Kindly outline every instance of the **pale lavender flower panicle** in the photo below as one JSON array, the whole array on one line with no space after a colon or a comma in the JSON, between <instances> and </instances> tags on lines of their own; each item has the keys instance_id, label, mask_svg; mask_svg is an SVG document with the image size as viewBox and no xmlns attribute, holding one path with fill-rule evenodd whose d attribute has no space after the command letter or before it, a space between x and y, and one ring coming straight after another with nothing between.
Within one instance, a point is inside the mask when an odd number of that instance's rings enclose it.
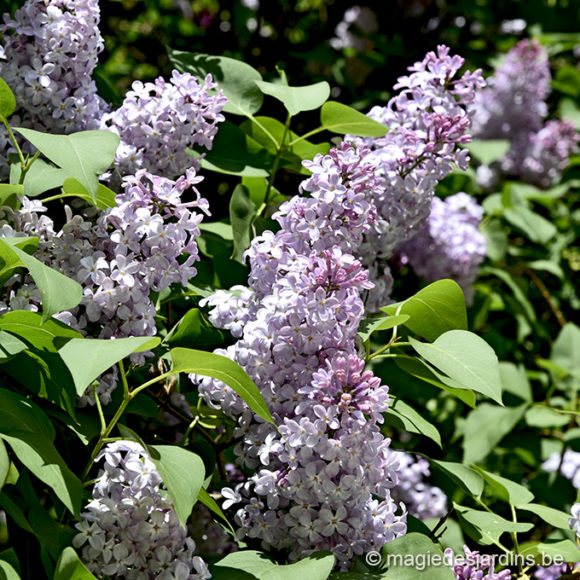
<instances>
[{"instance_id":1,"label":"pale lavender flower panicle","mask_svg":"<svg viewBox=\"0 0 580 580\"><path fill-rule=\"evenodd\" d=\"M476 92L484 85L480 70L458 74L464 62L460 56L450 56L448 47L440 46L437 51L428 53L424 59L409 68L411 74L400 78L395 88L402 90L384 107L374 107L369 113L370 117L386 125L390 131L384 137L362 140L372 148L366 161L375 164L379 187L374 189L372 199L377 209L377 218L359 251L364 263L378 282L365 301L368 310L373 312L388 302L392 279L385 260L391 257L396 246L409 239L416 233L429 215L435 186L456 166L466 169L469 155L461 145L470 140L469 129L470 123L466 108L474 100Z\"/></svg>"},{"instance_id":2,"label":"pale lavender flower panicle","mask_svg":"<svg viewBox=\"0 0 580 580\"><path fill-rule=\"evenodd\" d=\"M507 54L488 81L488 86L479 93L470 109L474 137L480 139L507 139L510 143L510 149L500 161L490 168L480 167L478 171L478 182L483 189L490 190L497 184L500 173L518 177L524 181L545 188L549 187L559 180L571 154L578 151L579 136L573 126L565 121L544 121L547 115L546 99L549 95L551 78L548 57L544 48L535 40L522 40Z\"/></svg>"},{"instance_id":3,"label":"pale lavender flower panicle","mask_svg":"<svg viewBox=\"0 0 580 580\"><path fill-rule=\"evenodd\" d=\"M98 61L98 54L105 48L98 27L100 16L98 0L26 0L23 6L16 11L13 18L6 14L0 28L0 34L4 43L2 50L6 58L0 61L0 75L14 92L21 117L11 117L11 124L59 133L69 133L82 130L98 128L100 119L108 107L98 93L92 75ZM8 143L3 126L0 132L0 153L7 151Z\"/></svg>"},{"instance_id":4,"label":"pale lavender flower panicle","mask_svg":"<svg viewBox=\"0 0 580 580\"><path fill-rule=\"evenodd\" d=\"M120 136L121 144L117 152L116 165L124 175L134 174L139 170L145 169L150 173L172 179L185 173L187 168L200 169L200 159L186 153L187 149L200 146L210 149L218 129L218 123L225 119L221 112L227 100L221 93L213 95L209 92L217 86L209 74L202 83L189 73L181 74L174 70L169 83L160 77L153 83L134 82L121 107L102 118L102 128L109 129Z\"/></svg>"},{"instance_id":5,"label":"pale lavender flower panicle","mask_svg":"<svg viewBox=\"0 0 580 580\"><path fill-rule=\"evenodd\" d=\"M456 281L467 294L477 274L478 266L486 256L486 238L478 229L483 216L483 208L468 194L461 192L445 199L433 198L431 212L426 222L415 236L397 248L398 257L401 263L410 265L417 274L429 282L445 278L450 278Z\"/></svg>"},{"instance_id":6,"label":"pale lavender flower panicle","mask_svg":"<svg viewBox=\"0 0 580 580\"><path fill-rule=\"evenodd\" d=\"M161 578L191 580L204 580L211 577L207 565L199 556L195 556L196 545L180 522L171 500L162 486L162 480L148 453L140 444L129 441L118 441L107 444L94 461L105 461L93 487L92 498L81 515L82 521L76 525L78 532L72 541L75 548L82 548L82 559L89 570L98 576L103 575L119 578L138 579Z\"/></svg>"}]
</instances>

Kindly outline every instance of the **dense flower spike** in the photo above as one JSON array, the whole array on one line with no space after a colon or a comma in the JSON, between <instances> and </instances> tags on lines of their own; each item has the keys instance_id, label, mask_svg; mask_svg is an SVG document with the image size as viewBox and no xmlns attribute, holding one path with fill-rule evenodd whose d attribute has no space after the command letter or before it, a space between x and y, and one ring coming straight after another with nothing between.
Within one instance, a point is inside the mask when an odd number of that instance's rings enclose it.
<instances>
[{"instance_id":1,"label":"dense flower spike","mask_svg":"<svg viewBox=\"0 0 580 580\"><path fill-rule=\"evenodd\" d=\"M444 492L439 488L424 482L430 475L429 463L426 459L399 451L394 451L392 455L396 456L399 467L397 471L397 485L391 490L391 494L395 500L405 504L409 513L421 520L443 517L447 510L447 498Z\"/></svg>"},{"instance_id":2,"label":"dense flower spike","mask_svg":"<svg viewBox=\"0 0 580 580\"><path fill-rule=\"evenodd\" d=\"M478 169L478 181L484 189L491 189L497 184L499 171L512 176L517 176L523 180L541 187L548 187L557 182L571 155L578 150L579 137L572 124L564 121L549 121L544 124L547 113L546 99L549 94L551 77L546 51L534 40L521 40L507 55L488 82L488 86L478 94L470 110L472 118L474 137L484 139L506 139L510 141L510 149L500 162L498 167L487 168L483 166Z\"/></svg>"},{"instance_id":3,"label":"dense flower spike","mask_svg":"<svg viewBox=\"0 0 580 580\"><path fill-rule=\"evenodd\" d=\"M468 133L470 122L465 108L474 100L476 91L484 85L480 70L457 76L465 60L458 56L450 56L448 47L439 46L436 54L430 51L422 61L410 67L410 75L400 78L395 88L403 90L384 107L374 107L368 115L390 129L385 137L364 140L373 149L367 161L375 164L380 187L374 189L372 199L377 211L377 219L360 250L365 265L371 269L371 279L377 284L366 301L368 310L375 311L387 302L392 282L385 259L391 257L396 246L412 237L429 215L435 186L456 166L467 169L468 152L459 146L471 140Z\"/></svg>"},{"instance_id":4,"label":"dense flower spike","mask_svg":"<svg viewBox=\"0 0 580 580\"><path fill-rule=\"evenodd\" d=\"M453 562L452 568L456 580L509 580L511 573L508 568L497 573L494 572L494 560L493 556L483 555L476 551L472 551L466 546L463 547L464 555L456 557L451 548L447 548L444 553L447 561Z\"/></svg>"},{"instance_id":5,"label":"dense flower spike","mask_svg":"<svg viewBox=\"0 0 580 580\"><path fill-rule=\"evenodd\" d=\"M199 171L200 163L186 150L197 145L210 149L218 128L218 123L224 120L221 111L228 100L220 93L211 96L210 91L216 87L209 74L201 85L196 78L189 74L182 74L174 70L169 83L160 77L153 83L134 82L121 107L103 118L101 126L115 132L121 137L121 144L117 152L116 165L124 175L133 174L145 168L150 173L173 179L192 167Z\"/></svg>"},{"instance_id":6,"label":"dense flower spike","mask_svg":"<svg viewBox=\"0 0 580 580\"><path fill-rule=\"evenodd\" d=\"M80 283L84 290L80 307L60 314L56 317L79 330L101 338L154 335L156 330L154 305L149 298L151 291L160 292L176 283L185 286L197 273L194 263L199 260L196 241L202 216L196 209L208 213L208 202L200 196L195 187L202 179L191 169L176 181L152 175L144 170L124 179L124 193L117 196L117 206L105 212L90 210L91 215L75 215L67 208L67 220L61 230L55 231L53 221L41 214L46 210L41 204L24 199L22 210L9 210L9 220L4 223L0 235L5 236L31 235L39 237L39 251L35 256ZM39 295L31 280L22 287L15 277L13 285L8 284L8 302L0 305L0 312L12 309L39 309ZM98 392L103 403L107 404L116 382L110 377L101 383ZM196 194L191 202L183 202L181 198L186 191ZM92 402L92 392L87 400Z\"/></svg>"},{"instance_id":7,"label":"dense flower spike","mask_svg":"<svg viewBox=\"0 0 580 580\"><path fill-rule=\"evenodd\" d=\"M12 18L6 14L0 28L0 34L4 43L3 50L6 60L0 59L0 75L13 90L22 116L22 120L13 119L11 123L62 133L98 128L99 122L106 109L105 103L98 95L92 74L97 64L98 55L103 49L103 41L98 28L100 14L98 0L27 0ZM6 135L3 127L0 133L0 152L6 151Z\"/></svg>"},{"instance_id":8,"label":"dense flower spike","mask_svg":"<svg viewBox=\"0 0 580 580\"><path fill-rule=\"evenodd\" d=\"M483 209L471 196L461 192L445 199L433 198L431 212L426 222L416 235L397 249L399 260L404 264L409 264L417 274L429 281L450 278L456 281L466 292L475 279L478 266L483 260L486 254L486 238L478 229L483 216Z\"/></svg>"},{"instance_id":9,"label":"dense flower spike","mask_svg":"<svg viewBox=\"0 0 580 580\"><path fill-rule=\"evenodd\" d=\"M195 556L196 545L179 521L172 502L167 493L162 487L162 479L148 454L140 444L129 441L110 442L96 457L96 461L105 460L94 485L91 500L81 515L82 521L76 525L78 532L72 542L77 549L83 546L82 558L88 569L99 577L110 577L148 580L153 578L164 579L203 580L211 577L207 565L199 556Z\"/></svg>"},{"instance_id":10,"label":"dense flower spike","mask_svg":"<svg viewBox=\"0 0 580 580\"><path fill-rule=\"evenodd\" d=\"M241 310L242 318L251 317L243 326L241 339L226 350L219 351L240 363L259 386L283 435L264 422L254 420L246 406L229 387L212 379L202 379L199 391L209 402L239 418L238 434L244 437L236 449L242 463L257 473L231 490L224 490L225 507L237 506L235 518L242 534L261 539L274 548L289 548L295 560L317 549L331 549L341 562L403 534L406 528L404 513L399 515L389 491L396 479L397 462L378 427L388 403L388 390L370 371L364 371L364 363L357 355L355 338L364 310L360 292L371 287L359 261L350 252L357 249L376 214L368 200L376 182L372 165L366 163L367 147L354 148L346 143L326 156L319 156L308 166L314 174L301 185L311 198L296 197L282 205L275 217L283 229L275 234L267 232L255 239L247 253L251 267L250 282L254 295ZM224 293L211 299L213 321L224 317L224 326L230 327L237 303Z\"/></svg>"}]
</instances>

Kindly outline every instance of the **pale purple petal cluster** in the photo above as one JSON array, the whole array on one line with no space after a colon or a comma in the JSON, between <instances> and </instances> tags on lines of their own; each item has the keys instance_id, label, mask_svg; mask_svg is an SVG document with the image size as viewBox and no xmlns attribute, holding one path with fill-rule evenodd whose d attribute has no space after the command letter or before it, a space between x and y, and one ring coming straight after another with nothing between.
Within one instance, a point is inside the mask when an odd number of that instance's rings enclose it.
<instances>
[{"instance_id":1,"label":"pale purple petal cluster","mask_svg":"<svg viewBox=\"0 0 580 580\"><path fill-rule=\"evenodd\" d=\"M435 186L455 167L467 168L468 152L460 146L470 141L469 128L471 123L465 108L473 102L476 93L484 84L480 71L466 72L458 76L465 60L458 56L450 56L448 47L440 46L436 52L429 52L423 60L410 67L410 75L400 78L395 88L402 89L385 107L374 107L369 113L370 117L386 125L390 129L385 137L364 140L373 149L367 161L375 164L379 185L371 196L377 211L377 218L359 251L372 275L371 279L380 281L366 300L367 308L372 312L387 303L392 279L385 260L392 256L395 247L413 236L429 215Z\"/></svg>"},{"instance_id":2,"label":"pale purple petal cluster","mask_svg":"<svg viewBox=\"0 0 580 580\"><path fill-rule=\"evenodd\" d=\"M466 292L475 279L479 265L486 256L486 240L479 228L483 215L483 208L468 194L461 192L445 199L433 198L431 212L426 222L415 236L397 248L398 257L401 263L410 265L417 274L429 282L445 278L454 279Z\"/></svg>"},{"instance_id":3,"label":"pale purple petal cluster","mask_svg":"<svg viewBox=\"0 0 580 580\"><path fill-rule=\"evenodd\" d=\"M172 502L162 484L162 480L148 453L140 444L129 441L117 441L107 445L97 456L96 461L105 460L94 484L92 498L81 515L82 521L76 525L78 532L72 543L77 548L82 547L82 558L88 569L96 575L134 580L204 580L211 577L207 565L199 556L195 556L196 546L180 522Z\"/></svg>"},{"instance_id":4,"label":"pale purple petal cluster","mask_svg":"<svg viewBox=\"0 0 580 580\"><path fill-rule=\"evenodd\" d=\"M568 448L564 453L563 459L561 453L557 452L552 453L550 457L542 464L542 468L548 472L560 472L563 476L571 481L573 486L577 489L580 489L580 452L576 452Z\"/></svg>"},{"instance_id":5,"label":"pale purple petal cluster","mask_svg":"<svg viewBox=\"0 0 580 580\"><path fill-rule=\"evenodd\" d=\"M173 179L192 167L199 171L200 162L187 150L199 145L210 150L218 128L218 123L225 119L221 112L227 100L221 93L211 94L216 85L209 74L201 84L197 78L187 73L181 74L174 70L168 83L161 76L153 83L134 82L121 107L102 118L102 128L112 130L120 136L121 144L118 149L115 163L122 174L128 175L144 169L153 174Z\"/></svg>"},{"instance_id":6,"label":"pale purple petal cluster","mask_svg":"<svg viewBox=\"0 0 580 580\"><path fill-rule=\"evenodd\" d=\"M478 181L485 190L495 186L501 173L518 177L524 181L543 187L549 187L558 181L569 160L570 155L578 150L579 137L572 124L564 121L545 121L548 112L546 100L550 92L550 68L546 50L535 40L522 40L507 54L488 81L488 86L478 94L470 110L473 126L473 137L481 139L506 139L510 141L510 150L494 167L478 170Z\"/></svg>"},{"instance_id":7,"label":"pale purple petal cluster","mask_svg":"<svg viewBox=\"0 0 580 580\"><path fill-rule=\"evenodd\" d=\"M569 565L566 563L562 564L554 564L550 566L546 567L539 566L535 569L533 578L536 580L557 580L570 571Z\"/></svg>"},{"instance_id":8,"label":"pale purple petal cluster","mask_svg":"<svg viewBox=\"0 0 580 580\"><path fill-rule=\"evenodd\" d=\"M198 273L194 265L199 259L196 241L203 212L208 213L208 201L200 197L195 187L201 179L191 168L186 174L175 181L153 175L143 170L123 181L124 192L117 196L117 205L103 213L91 207L86 215L74 214L66 207L66 223L56 232L52 220L42 214L46 209L40 204L24 199L21 210L8 210L11 220L3 225L0 235L30 235L39 237L39 249L34 256L83 285L83 297L79 307L55 316L87 335L108 338L154 335L156 330L155 320L156 310L150 298L151 291L161 292L173 284L185 285ZM38 310L39 304L38 292L27 277L25 287L16 278L5 286L8 293L4 308ZM116 384L116 373L101 381L98 392L102 402L107 405ZM88 391L85 402L92 402L92 393ZM182 198L185 193L192 201L185 202Z\"/></svg>"},{"instance_id":9,"label":"pale purple petal cluster","mask_svg":"<svg viewBox=\"0 0 580 580\"><path fill-rule=\"evenodd\" d=\"M14 92L22 119L11 119L12 124L63 133L98 128L99 122L107 107L105 103L97 94L97 89L92 74L97 64L99 54L103 49L103 41L98 28L100 13L98 0L28 0L15 13L13 18L6 14L0 27L0 35L3 39L6 60L0 60L0 75ZM5 131L0 131L0 147L7 144Z\"/></svg>"},{"instance_id":10,"label":"pale purple petal cluster","mask_svg":"<svg viewBox=\"0 0 580 580\"><path fill-rule=\"evenodd\" d=\"M429 463L426 459L401 451L392 451L393 455L396 456L399 466L397 473L397 485L391 490L391 494L395 500L405 504L410 514L421 520L443 517L447 511L447 498L445 494L440 488L428 484L424 480L429 478L430 474Z\"/></svg>"},{"instance_id":11,"label":"pale purple petal cluster","mask_svg":"<svg viewBox=\"0 0 580 580\"><path fill-rule=\"evenodd\" d=\"M250 263L250 283L253 293L252 319L245 323L240 341L220 352L240 363L259 386L280 431L256 418L230 388L213 379L202 379L199 390L206 400L238 418L237 434L242 438L236 449L240 462L256 473L231 490L223 490L226 509L236 505L235 518L241 536L256 537L275 549L288 549L293 560L320 549L330 549L342 563L406 532L405 517L389 494L396 481L397 462L378 426L388 405L388 388L364 366L356 351L356 335L364 310L360 292L370 288L366 271L350 252L356 251L375 218L375 210L369 200L376 183L373 166L367 162L368 148L363 145L358 148L345 143L325 156L318 156L309 166L313 174L300 188L312 195L308 198L296 197L281 206L275 217L282 228L276 233L266 232L255 239L247 253ZM225 325L231 324L231 298L224 296ZM218 322L219 297L211 303Z\"/></svg>"},{"instance_id":12,"label":"pale purple petal cluster","mask_svg":"<svg viewBox=\"0 0 580 580\"><path fill-rule=\"evenodd\" d=\"M471 551L467 546L463 546L464 555L456 556L451 548L447 548L444 553L447 560L453 563L451 567L456 580L508 580L512 577L509 568L496 573L494 570L494 556L483 555L476 551Z\"/></svg>"}]
</instances>

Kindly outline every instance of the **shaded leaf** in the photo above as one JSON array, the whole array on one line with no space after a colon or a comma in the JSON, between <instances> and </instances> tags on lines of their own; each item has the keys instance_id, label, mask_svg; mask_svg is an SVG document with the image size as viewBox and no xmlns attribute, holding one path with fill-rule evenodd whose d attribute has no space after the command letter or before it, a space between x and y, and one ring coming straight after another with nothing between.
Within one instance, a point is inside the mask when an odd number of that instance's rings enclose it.
<instances>
[{"instance_id":1,"label":"shaded leaf","mask_svg":"<svg viewBox=\"0 0 580 580\"><path fill-rule=\"evenodd\" d=\"M73 548L67 546L61 554L57 562L55 571L54 580L96 580L96 578L86 567Z\"/></svg>"},{"instance_id":2,"label":"shaded leaf","mask_svg":"<svg viewBox=\"0 0 580 580\"><path fill-rule=\"evenodd\" d=\"M441 438L437 428L425 419L412 407L397 397L391 396L391 400L388 408L383 414L386 424L394 427L400 430L421 434L433 440L442 448Z\"/></svg>"},{"instance_id":3,"label":"shaded leaf","mask_svg":"<svg viewBox=\"0 0 580 580\"><path fill-rule=\"evenodd\" d=\"M470 495L476 497L480 497L484 488L484 481L482 476L476 471L467 465L459 463L435 460L430 458L427 458L432 466L434 466L450 478L457 485Z\"/></svg>"},{"instance_id":4,"label":"shaded leaf","mask_svg":"<svg viewBox=\"0 0 580 580\"><path fill-rule=\"evenodd\" d=\"M250 199L246 188L240 184L236 186L231 198L229 208L230 220L233 233L233 248L232 259L242 263L242 256L245 250L249 247L251 240L251 227L256 214L256 210L253 203Z\"/></svg>"},{"instance_id":5,"label":"shaded leaf","mask_svg":"<svg viewBox=\"0 0 580 580\"><path fill-rule=\"evenodd\" d=\"M526 487L511 480L484 470L476 465L471 465L471 467L479 472L482 476L487 484L493 495L512 505L517 506L528 504L534 499L534 495Z\"/></svg>"},{"instance_id":6,"label":"shaded leaf","mask_svg":"<svg viewBox=\"0 0 580 580\"><path fill-rule=\"evenodd\" d=\"M0 77L0 116L6 118L10 117L16 109L16 100L14 95L12 91L6 82Z\"/></svg>"}]
</instances>

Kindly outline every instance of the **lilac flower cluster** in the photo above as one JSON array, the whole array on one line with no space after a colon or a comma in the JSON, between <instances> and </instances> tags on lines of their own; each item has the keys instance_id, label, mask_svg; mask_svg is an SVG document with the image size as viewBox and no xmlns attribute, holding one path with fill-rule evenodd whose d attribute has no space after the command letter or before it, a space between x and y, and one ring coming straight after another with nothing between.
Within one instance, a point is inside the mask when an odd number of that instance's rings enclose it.
<instances>
[{"instance_id":1,"label":"lilac flower cluster","mask_svg":"<svg viewBox=\"0 0 580 580\"><path fill-rule=\"evenodd\" d=\"M423 458L400 451L391 452L396 456L399 466L397 473L397 485L391 489L391 496L398 502L403 502L406 506L409 513L421 520L443 517L447 511L447 498L444 492L439 488L424 482L430 475L429 462Z\"/></svg>"},{"instance_id":2,"label":"lilac flower cluster","mask_svg":"<svg viewBox=\"0 0 580 580\"><path fill-rule=\"evenodd\" d=\"M444 278L452 278L467 292L476 277L478 265L482 262L486 254L486 238L478 229L483 216L483 208L468 194L461 192L445 199L433 198L431 213L419 232L412 238L397 248L398 256L401 263L410 265L417 274L429 282Z\"/></svg>"},{"instance_id":3,"label":"lilac flower cluster","mask_svg":"<svg viewBox=\"0 0 580 580\"><path fill-rule=\"evenodd\" d=\"M256 473L232 489L223 489L226 509L236 504L235 520L241 536L256 538L277 549L289 549L291 558L297 559L317 549L329 549L343 563L406 532L405 513L399 514L389 492L396 480L397 460L378 427L388 403L388 390L364 365L356 352L355 338L364 309L360 292L370 287L366 271L350 252L358 248L376 213L368 200L377 183L373 166L365 161L369 151L363 144L359 149L345 144L308 164L313 175L302 184L302 190L310 192L310 198L295 197L281 206L275 217L282 229L275 234L267 232L255 239L247 253L251 266L250 285L254 294L240 310L244 323L240 340L226 350L217 350L241 364L258 385L280 430L256 418L231 389L214 379L202 378L199 390L208 402L239 418L236 434L243 437L235 450L241 462ZM237 300L213 299L215 321L230 325L237 312Z\"/></svg>"},{"instance_id":4,"label":"lilac flower cluster","mask_svg":"<svg viewBox=\"0 0 580 580\"><path fill-rule=\"evenodd\" d=\"M62 321L87 334L103 338L154 335L156 310L149 297L152 290L159 292L176 283L185 286L197 273L194 263L199 260L196 241L202 216L197 210L208 213L208 203L194 187L201 179L192 168L176 181L152 175L143 170L124 179L124 193L117 196L117 206L105 212L94 211L92 216L75 215L67 208L67 219L61 230L55 231L53 220L40 214L46 210L41 204L24 199L22 210L8 210L11 219L3 225L1 235L15 236L30 235L39 237L39 250L35 256L83 285L83 297L78 308L55 315ZM22 287L17 279L7 285L10 301L0 305L1 309L38 309L40 296L29 278ZM98 392L103 404L108 403L116 382L112 376L101 382ZM185 191L196 193L193 201L183 202L181 198ZM92 402L92 393L88 393L85 402Z\"/></svg>"},{"instance_id":5,"label":"lilac flower cluster","mask_svg":"<svg viewBox=\"0 0 580 580\"><path fill-rule=\"evenodd\" d=\"M437 53L431 52L421 61L409 68L411 74L400 78L394 89L403 89L384 107L374 107L369 113L370 117L386 125L390 129L385 137L363 140L373 149L368 160L375 165L380 185L374 191L372 199L377 211L377 219L359 251L371 273L375 288L365 302L369 311L375 311L387 302L392 280L385 259L391 257L396 246L412 237L430 214L435 185L451 171L454 165L466 170L469 157L467 151L459 146L468 142L470 121L465 108L474 101L476 90L485 85L479 70L457 76L465 60L458 56L450 56L448 47L439 46Z\"/></svg>"},{"instance_id":6,"label":"lilac flower cluster","mask_svg":"<svg viewBox=\"0 0 580 580\"><path fill-rule=\"evenodd\" d=\"M83 547L82 558L88 569L96 575L137 580L161 579L204 580L211 577L206 563L198 556L193 555L197 547L179 521L172 502L162 487L162 480L154 464L146 451L140 444L129 441L117 441L106 446L97 456L96 461L104 460L104 464L94 484L92 498L81 515L82 521L75 525L79 533L73 538L73 545L77 548Z\"/></svg>"},{"instance_id":7,"label":"lilac flower cluster","mask_svg":"<svg viewBox=\"0 0 580 580\"><path fill-rule=\"evenodd\" d=\"M4 47L0 46L0 55L4 54L4 60L0 57L0 75L13 90L23 119L11 119L12 123L62 133L98 128L99 121L106 109L105 103L97 94L96 85L92 79L92 74L97 64L98 55L103 49L103 41L98 28L100 14L98 0L27 0L12 18L6 13L0 28L0 37L3 37ZM5 151L8 143L6 134L3 129L0 135L0 151Z\"/></svg>"},{"instance_id":8,"label":"lilac flower cluster","mask_svg":"<svg viewBox=\"0 0 580 580\"><path fill-rule=\"evenodd\" d=\"M201 85L194 76L187 73L183 74L174 71L169 82L160 77L153 83L134 82L121 107L102 118L101 127L113 131L121 137L121 144L117 150L116 165L123 174L134 174L139 170L145 169L151 173L173 179L192 167L199 171L200 161L186 151L198 144L210 150L218 128L218 123L225 119L221 112L227 100L221 93L213 95L209 92L217 86L209 74Z\"/></svg>"},{"instance_id":9,"label":"lilac flower cluster","mask_svg":"<svg viewBox=\"0 0 580 580\"><path fill-rule=\"evenodd\" d=\"M495 186L500 173L517 176L523 180L541 187L549 187L557 181L568 162L570 155L578 150L579 137L572 124L566 121L544 121L547 115L546 99L549 94L551 78L547 53L536 40L522 40L508 53L501 65L497 67L493 76L488 79L488 86L478 94L470 110L473 123L473 136L482 139L508 139L511 147L497 167L479 167L478 180L483 188Z\"/></svg>"},{"instance_id":10,"label":"lilac flower cluster","mask_svg":"<svg viewBox=\"0 0 580 580\"><path fill-rule=\"evenodd\" d=\"M464 546L464 556L457 558L451 548L447 548L444 553L446 558L455 563L452 567L456 580L508 580L512 577L509 569L505 569L499 572L494 572L494 560L493 556L480 555L477 551L472 551L466 546Z\"/></svg>"},{"instance_id":11,"label":"lilac flower cluster","mask_svg":"<svg viewBox=\"0 0 580 580\"><path fill-rule=\"evenodd\" d=\"M555 472L559 471L562 475L571 481L573 486L577 489L580 489L580 453L569 449L567 449L564 453L563 459L561 453L557 452L552 453L550 457L542 464L542 468L548 472Z\"/></svg>"}]
</instances>

